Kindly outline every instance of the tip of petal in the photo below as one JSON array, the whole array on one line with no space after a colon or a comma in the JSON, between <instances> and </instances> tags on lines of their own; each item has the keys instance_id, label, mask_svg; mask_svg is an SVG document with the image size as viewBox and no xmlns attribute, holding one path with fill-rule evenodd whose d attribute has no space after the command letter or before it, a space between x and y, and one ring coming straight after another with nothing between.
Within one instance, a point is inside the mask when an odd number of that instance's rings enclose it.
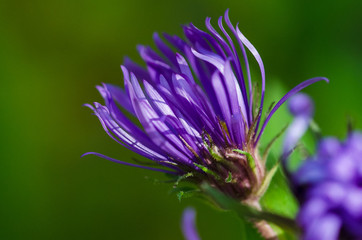
<instances>
[{"instance_id":1,"label":"tip of petal","mask_svg":"<svg viewBox=\"0 0 362 240\"><path fill-rule=\"evenodd\" d=\"M104 89L104 83L102 84L103 86L97 85L96 88L99 92L102 92Z\"/></svg>"},{"instance_id":2,"label":"tip of petal","mask_svg":"<svg viewBox=\"0 0 362 240\"><path fill-rule=\"evenodd\" d=\"M94 107L90 104L86 103L87 104L83 104L82 106L87 107L94 111Z\"/></svg>"},{"instance_id":3,"label":"tip of petal","mask_svg":"<svg viewBox=\"0 0 362 240\"><path fill-rule=\"evenodd\" d=\"M137 45L136 48L139 53L143 53L141 52L145 51L146 47L147 46L141 45Z\"/></svg>"},{"instance_id":4,"label":"tip of petal","mask_svg":"<svg viewBox=\"0 0 362 240\"><path fill-rule=\"evenodd\" d=\"M95 153L93 152L87 152L83 154L79 157L83 158L83 157L88 155L92 155Z\"/></svg>"},{"instance_id":5,"label":"tip of petal","mask_svg":"<svg viewBox=\"0 0 362 240\"><path fill-rule=\"evenodd\" d=\"M327 78L323 77L319 77L320 79L328 83L331 81Z\"/></svg>"},{"instance_id":6,"label":"tip of petal","mask_svg":"<svg viewBox=\"0 0 362 240\"><path fill-rule=\"evenodd\" d=\"M211 24L211 17L206 17L205 21L205 25L208 26Z\"/></svg>"}]
</instances>

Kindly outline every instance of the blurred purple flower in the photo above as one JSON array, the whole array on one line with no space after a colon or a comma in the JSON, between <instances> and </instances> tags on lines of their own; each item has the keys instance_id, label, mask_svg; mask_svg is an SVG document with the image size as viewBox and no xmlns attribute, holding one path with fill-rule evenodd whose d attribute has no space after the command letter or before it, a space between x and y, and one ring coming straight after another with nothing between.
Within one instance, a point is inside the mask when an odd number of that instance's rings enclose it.
<instances>
[{"instance_id":1,"label":"blurred purple flower","mask_svg":"<svg viewBox=\"0 0 362 240\"><path fill-rule=\"evenodd\" d=\"M282 151L283 153L282 157L283 163L286 169L288 169L287 162L285 162L302 136L303 136L306 131L313 116L314 110L314 105L312 100L307 94L299 93L290 98L288 103L289 111L294 115L294 119L286 131L285 138Z\"/></svg>"},{"instance_id":2,"label":"blurred purple flower","mask_svg":"<svg viewBox=\"0 0 362 240\"><path fill-rule=\"evenodd\" d=\"M194 209L190 207L184 210L182 218L182 222L181 227L182 225L182 231L184 236L186 240L199 240L200 238L196 228L195 217L196 217L196 213Z\"/></svg>"},{"instance_id":3,"label":"blurred purple flower","mask_svg":"<svg viewBox=\"0 0 362 240\"><path fill-rule=\"evenodd\" d=\"M105 106L94 102L94 106L87 104L95 113L108 135L123 146L157 163L162 168L157 168L124 162L93 152L84 154L94 154L114 162L183 176L187 175L189 180L198 183L205 180L234 198L245 199L257 190L262 183L265 175L265 167L258 154L257 145L268 122L278 108L291 96L305 87L320 80L329 81L321 77L308 80L300 84L289 92L278 102L267 116L265 121L260 126L263 109L265 89L265 76L264 65L258 52L239 30L238 25L233 26L226 11L225 16L218 19L219 32L210 24L211 18L206 18L207 33L190 24L183 27L186 41L177 36L163 35L167 42L166 44L156 32L153 36L158 52L147 46L138 46L138 50L146 65L145 69L127 58L121 67L124 75L124 89L110 84L97 87L105 101ZM245 47L249 50L257 62L261 72L261 98L255 100L252 92L253 86L251 79L250 69ZM131 119L137 119L142 127L135 124ZM227 26L226 30L223 25L223 19ZM241 150L235 153L235 149Z\"/></svg>"},{"instance_id":4,"label":"blurred purple flower","mask_svg":"<svg viewBox=\"0 0 362 240\"><path fill-rule=\"evenodd\" d=\"M362 136L362 132L352 132L343 143L334 138L325 138L319 144L317 154L304 162L300 168L292 175L292 183L296 191L297 196L302 205L297 219L303 230L303 239L308 240L326 240L349 239L362 239Z\"/></svg>"}]
</instances>

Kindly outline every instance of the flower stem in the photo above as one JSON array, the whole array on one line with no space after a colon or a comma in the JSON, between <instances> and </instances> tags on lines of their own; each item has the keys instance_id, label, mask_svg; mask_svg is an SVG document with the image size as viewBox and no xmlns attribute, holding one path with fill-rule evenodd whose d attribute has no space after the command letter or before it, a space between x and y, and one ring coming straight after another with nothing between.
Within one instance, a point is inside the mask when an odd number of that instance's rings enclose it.
<instances>
[{"instance_id":1,"label":"flower stem","mask_svg":"<svg viewBox=\"0 0 362 240\"><path fill-rule=\"evenodd\" d=\"M268 223L268 222L264 220L261 220L257 221L253 221L254 223L254 225L258 230L262 237L263 237L267 240L278 240L277 234L276 233ZM259 211L263 210L262 209L258 200L254 200L256 201L252 201L244 202L244 204L246 204L251 207Z\"/></svg>"},{"instance_id":2,"label":"flower stem","mask_svg":"<svg viewBox=\"0 0 362 240\"><path fill-rule=\"evenodd\" d=\"M263 237L267 240L278 240L277 234L275 232L271 227L266 221L262 220L263 221L258 221L254 223L255 226L258 230L262 237Z\"/></svg>"}]
</instances>

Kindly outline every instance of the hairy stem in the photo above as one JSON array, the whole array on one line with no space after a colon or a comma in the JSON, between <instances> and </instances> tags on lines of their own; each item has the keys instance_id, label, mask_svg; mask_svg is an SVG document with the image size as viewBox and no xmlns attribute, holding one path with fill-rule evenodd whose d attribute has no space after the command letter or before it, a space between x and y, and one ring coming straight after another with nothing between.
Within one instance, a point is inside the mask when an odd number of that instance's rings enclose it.
<instances>
[{"instance_id":1,"label":"hairy stem","mask_svg":"<svg viewBox=\"0 0 362 240\"><path fill-rule=\"evenodd\" d=\"M278 237L276 233L271 227L266 220L260 220L258 221L253 221L254 223L254 225L258 230L262 237L263 237L267 240L278 240ZM244 202L248 205L260 211L262 210L258 200L253 200L255 201L250 201Z\"/></svg>"},{"instance_id":2,"label":"hairy stem","mask_svg":"<svg viewBox=\"0 0 362 240\"><path fill-rule=\"evenodd\" d=\"M267 240L278 240L277 234L275 232L271 227L266 221L263 220L261 221L254 222L255 227L257 228L262 237L263 237Z\"/></svg>"}]
</instances>

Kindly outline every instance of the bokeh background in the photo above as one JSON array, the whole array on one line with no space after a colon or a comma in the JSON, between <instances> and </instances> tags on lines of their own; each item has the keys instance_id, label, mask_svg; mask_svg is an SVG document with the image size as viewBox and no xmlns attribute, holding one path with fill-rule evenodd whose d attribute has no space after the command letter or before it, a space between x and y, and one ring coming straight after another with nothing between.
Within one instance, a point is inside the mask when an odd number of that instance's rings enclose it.
<instances>
[{"instance_id":1,"label":"bokeh background","mask_svg":"<svg viewBox=\"0 0 362 240\"><path fill-rule=\"evenodd\" d=\"M42 0L20 1L1 0L0 5L0 102L1 106L0 121L1 130L0 193L0 239L182 239L179 223L183 208L190 205L196 207L198 214L197 223L203 239L240 239L241 233L240 223L233 214L218 211L198 200L185 198L180 204L175 196L169 194L170 185L156 184L154 179L164 179L159 174L115 164L94 156L80 157L86 151L96 151L125 161L135 155L123 149L105 134L98 121L82 104L102 100L94 87L102 82L122 84L122 76L119 66L125 55L139 61L135 46L139 44L152 44L153 31L183 34L180 25L191 22L203 29L205 16L210 16L215 20L229 7L232 22L240 22L240 28L259 51L266 65L268 102L277 99L290 88L305 79L317 76L326 76L331 80L331 84L319 83L305 90L316 100L316 120L320 125L325 135L336 135L342 138L346 131L347 119L351 118L357 128L362 128L361 96L362 92L362 1L301 0L297 1L281 0L265 1L257 0L200 0L168 1L152 0L54 1ZM266 139L283 126L282 122L290 119L284 107L274 118Z\"/></svg>"}]
</instances>

